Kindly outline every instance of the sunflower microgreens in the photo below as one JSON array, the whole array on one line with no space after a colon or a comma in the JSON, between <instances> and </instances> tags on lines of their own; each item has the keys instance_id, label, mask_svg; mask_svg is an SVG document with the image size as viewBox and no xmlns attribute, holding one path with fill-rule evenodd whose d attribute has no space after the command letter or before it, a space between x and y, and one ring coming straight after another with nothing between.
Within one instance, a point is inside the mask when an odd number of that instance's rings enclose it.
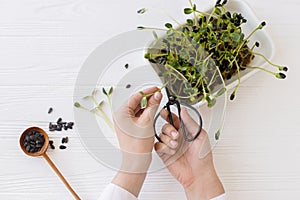
<instances>
[{"instance_id":1,"label":"sunflower microgreens","mask_svg":"<svg viewBox=\"0 0 300 200\"><path fill-rule=\"evenodd\" d=\"M221 95L226 91L226 82L236 75L238 82L229 98L233 100L240 85L241 71L249 69L259 69L271 74L280 79L285 79L286 75L282 72L286 72L288 68L284 66L277 65L268 60L264 55L253 50L261 45L257 41L250 49L249 45L251 36L256 32L262 29L266 26L266 22L261 22L247 37L243 32L241 26L248 21L239 13L227 11L226 8L227 0L218 0L213 8L211 13L207 13L197 10L197 6L189 0L191 6L183 9L184 14L193 17L187 19L185 24L175 28L171 22L165 23L164 28L155 28L142 26L138 26L138 30L152 29L155 40L154 44L148 50L145 56L153 65L154 67L165 80L173 73L172 78L178 77L177 72L181 73L189 83L192 88L186 88L188 94L190 98L190 103L194 103L203 100L207 102L209 107L215 106L216 98ZM274 72L258 66L252 66L251 62L256 56L260 57L276 69L280 72ZM166 37L158 38L156 30L166 31ZM143 14L150 9L142 8L136 13ZM141 102L142 108L147 103L145 95ZM175 74L166 68L171 68L176 72ZM171 19L178 25L177 21L172 18ZM218 73L220 76L216 77Z\"/></svg>"}]
</instances>

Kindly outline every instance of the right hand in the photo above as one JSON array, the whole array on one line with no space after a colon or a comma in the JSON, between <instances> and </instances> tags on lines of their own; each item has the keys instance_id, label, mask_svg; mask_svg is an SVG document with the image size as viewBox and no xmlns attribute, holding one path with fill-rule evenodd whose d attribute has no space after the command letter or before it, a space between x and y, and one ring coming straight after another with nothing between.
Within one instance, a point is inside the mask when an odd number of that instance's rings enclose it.
<instances>
[{"instance_id":1,"label":"right hand","mask_svg":"<svg viewBox=\"0 0 300 200\"><path fill-rule=\"evenodd\" d=\"M180 126L179 118L173 113L174 127L170 124L165 124L162 129L162 133L160 137L162 141L155 144L155 149L165 164L172 175L182 184L189 199L209 199L225 192L215 170L208 135L204 129L197 138L192 142L186 142L183 137ZM196 133L199 128L199 126L189 115L186 109L181 109L181 116L188 133ZM160 114L165 119L169 118L166 110L162 110Z\"/></svg>"}]
</instances>

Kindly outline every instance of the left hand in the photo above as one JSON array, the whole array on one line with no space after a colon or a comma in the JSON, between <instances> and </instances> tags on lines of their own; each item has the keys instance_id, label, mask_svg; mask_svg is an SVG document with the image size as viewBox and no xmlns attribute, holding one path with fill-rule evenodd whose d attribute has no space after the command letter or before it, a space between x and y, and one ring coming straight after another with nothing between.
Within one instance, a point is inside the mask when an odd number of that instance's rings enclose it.
<instances>
[{"instance_id":1,"label":"left hand","mask_svg":"<svg viewBox=\"0 0 300 200\"><path fill-rule=\"evenodd\" d=\"M114 118L115 130L116 131L120 147L122 151L123 155L122 171L139 173L147 171L150 165L152 156L152 151L154 143L154 136L153 123L154 117L162 98L162 94L157 87L153 87L147 89L143 91L146 95L149 94L154 93L154 95L148 97L148 103L146 109L141 109L140 102L143 97L139 92L130 97L128 101L114 114Z\"/></svg>"}]
</instances>

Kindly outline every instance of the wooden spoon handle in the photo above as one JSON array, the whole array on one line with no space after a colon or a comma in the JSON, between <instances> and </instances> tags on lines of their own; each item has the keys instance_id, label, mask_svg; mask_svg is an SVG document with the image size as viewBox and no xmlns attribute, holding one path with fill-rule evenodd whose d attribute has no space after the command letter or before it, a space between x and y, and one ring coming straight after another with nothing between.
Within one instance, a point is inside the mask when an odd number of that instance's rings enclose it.
<instances>
[{"instance_id":1,"label":"wooden spoon handle","mask_svg":"<svg viewBox=\"0 0 300 200\"><path fill-rule=\"evenodd\" d=\"M76 200L80 200L80 198L72 188L64 177L54 164L51 160L46 153L44 154L43 155L43 156L49 164L51 167L56 173L65 185L75 198Z\"/></svg>"}]
</instances>

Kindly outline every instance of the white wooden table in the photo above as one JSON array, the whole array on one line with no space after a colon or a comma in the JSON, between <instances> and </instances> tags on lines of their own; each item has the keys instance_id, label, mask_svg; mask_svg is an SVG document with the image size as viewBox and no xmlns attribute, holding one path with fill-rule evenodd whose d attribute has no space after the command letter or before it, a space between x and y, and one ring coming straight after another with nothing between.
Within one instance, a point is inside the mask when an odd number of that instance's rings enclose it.
<instances>
[{"instance_id":1,"label":"white wooden table","mask_svg":"<svg viewBox=\"0 0 300 200\"><path fill-rule=\"evenodd\" d=\"M39 126L47 130L48 122L53 121L60 117L68 121L74 120L72 96L77 74L84 61L93 49L112 36L124 31L133 30L139 24L155 25L165 19L158 16L153 19L137 16L136 9L153 5L170 9L172 14L180 12L184 5L188 5L188 1L170 0L159 1L83 0L0 0L0 144L0 199L72 199L71 195L47 164L42 158L32 158L25 155L18 146L19 134L29 126ZM252 0L248 2L254 9L261 20L266 20L268 24L267 30L275 42L276 50L274 61L289 66L288 79L281 81L261 72L242 84L236 100L228 105L223 135L214 153L216 167L230 198L234 200L300 199L300 138L299 123L300 109L299 80L296 76L300 69L298 65L300 27L299 18L300 2L295 0L285 0L267 1ZM62 136L69 136L70 141L66 150L49 150L48 154L83 199L96 199L115 173L94 160L82 145L76 130L48 134L54 140L57 148ZM165 170L148 176L141 194L140 199L170 199L177 200L184 199L181 187ZM47 112L50 105L55 111L49 116Z\"/></svg>"}]
</instances>

